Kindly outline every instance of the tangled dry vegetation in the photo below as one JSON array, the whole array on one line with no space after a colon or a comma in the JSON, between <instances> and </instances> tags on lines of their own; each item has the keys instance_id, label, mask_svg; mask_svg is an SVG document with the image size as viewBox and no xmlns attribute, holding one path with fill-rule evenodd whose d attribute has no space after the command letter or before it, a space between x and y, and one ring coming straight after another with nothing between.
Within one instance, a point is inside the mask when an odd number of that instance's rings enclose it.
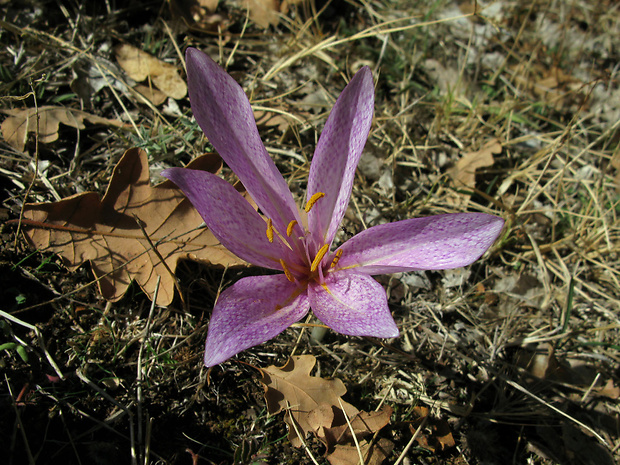
<instances>
[{"instance_id":1,"label":"tangled dry vegetation","mask_svg":"<svg viewBox=\"0 0 620 465\"><path fill-rule=\"evenodd\" d=\"M619 188L620 176L620 16L617 2L558 2L514 1L474 2L385 0L279 1L251 0L132 2L20 1L1 1L0 57L2 130L0 180L2 190L0 364L2 369L0 443L6 463L147 463L242 464L327 463L325 443L317 434L289 439L284 412L269 416L257 367L282 366L292 354L316 357L315 377L340 379L346 388L345 401L365 412L393 410L388 423L363 440L371 444L390 444L384 463L471 464L614 464L620 459L620 264ZM208 372L202 365L202 351L211 307L221 289L257 270L180 260L175 271L178 289L174 301L154 306L152 287L129 286L124 296L102 297L90 267L78 261L71 271L55 253L30 247L24 239L24 203L49 202L90 191L103 195L115 165L130 147L146 151L154 184L162 168L183 165L211 149L192 118L186 94L183 51L188 45L202 49L225 66L251 97L262 138L301 204L313 147L335 98L359 66L370 65L376 81L376 113L340 239L378 223L447 212L486 212L503 216L507 226L495 246L473 266L455 271L406 273L381 278L402 337L387 341L345 337L329 331L321 342L313 342L302 324ZM329 458L330 463L381 463L364 456L356 440L351 454Z\"/></svg>"}]
</instances>

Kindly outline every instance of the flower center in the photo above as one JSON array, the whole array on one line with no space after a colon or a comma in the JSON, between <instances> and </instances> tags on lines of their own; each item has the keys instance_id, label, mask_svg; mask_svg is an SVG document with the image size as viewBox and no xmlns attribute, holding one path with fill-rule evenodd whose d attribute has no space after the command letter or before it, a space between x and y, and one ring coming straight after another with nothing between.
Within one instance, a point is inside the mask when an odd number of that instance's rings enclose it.
<instances>
[{"instance_id":1,"label":"flower center","mask_svg":"<svg viewBox=\"0 0 620 465\"><path fill-rule=\"evenodd\" d=\"M290 282L297 282L304 286L313 279L323 283L324 277L324 273L336 266L342 255L342 251L338 250L334 255L330 264L328 267L321 266L326 255L328 255L330 244L323 244L316 253L313 258L310 254L308 237L310 233L307 229L303 229L303 235L299 236L294 236L295 229L298 224L297 220L291 220L286 227L285 235L281 234L274 226L272 220L268 218L267 220L266 236L271 244L275 240L279 240L294 254L286 258L277 259L285 275ZM305 213L309 213L318 201L326 195L322 192L318 192L310 197L304 208Z\"/></svg>"}]
</instances>

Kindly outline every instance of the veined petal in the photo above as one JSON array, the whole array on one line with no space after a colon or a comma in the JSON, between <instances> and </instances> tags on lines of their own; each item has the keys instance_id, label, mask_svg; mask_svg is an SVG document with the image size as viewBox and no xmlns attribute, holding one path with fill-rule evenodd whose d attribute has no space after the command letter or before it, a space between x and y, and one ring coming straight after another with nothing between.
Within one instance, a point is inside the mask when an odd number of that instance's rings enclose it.
<instances>
[{"instance_id":1,"label":"veined petal","mask_svg":"<svg viewBox=\"0 0 620 465\"><path fill-rule=\"evenodd\" d=\"M301 291L296 285L288 281L284 275L249 276L240 280L221 294L214 308L208 331L205 354L205 366L214 366L246 349L262 343L274 337L307 314L309 307L308 297L305 291Z\"/></svg>"},{"instance_id":2,"label":"veined petal","mask_svg":"<svg viewBox=\"0 0 620 465\"><path fill-rule=\"evenodd\" d=\"M260 138L251 106L246 94L233 78L203 52L193 48L187 48L186 55L189 93L192 111L198 123L218 153L239 178L264 214L271 218L278 230L283 231L292 219L299 221L298 210L287 184L267 152Z\"/></svg>"},{"instance_id":3,"label":"veined petal","mask_svg":"<svg viewBox=\"0 0 620 465\"><path fill-rule=\"evenodd\" d=\"M226 181L211 173L203 171L181 168L171 168L164 170L161 174L176 184L183 192L198 211L207 225L214 235L225 247L238 256L252 264L268 268L282 270L279 259L288 257L290 252L279 240L269 241L266 234L267 227L266 223L236 189Z\"/></svg>"},{"instance_id":4,"label":"veined petal","mask_svg":"<svg viewBox=\"0 0 620 465\"><path fill-rule=\"evenodd\" d=\"M316 242L315 247L319 247L324 243L331 243L347 207L351 193L356 168L369 133L372 121L374 108L374 86L371 72L368 67L362 67L345 88L337 100L328 118L317 145L310 169L307 193L308 200L315 194L321 192L325 193L325 197L320 199L309 213L308 220L309 228Z\"/></svg>"},{"instance_id":5,"label":"veined petal","mask_svg":"<svg viewBox=\"0 0 620 465\"><path fill-rule=\"evenodd\" d=\"M410 219L371 227L355 236L340 247L343 253L335 269L353 269L358 273L379 274L418 270L438 270L456 268L468 265L478 259L493 243L499 235L504 223L503 219L492 215L480 213L457 213Z\"/></svg>"},{"instance_id":6,"label":"veined petal","mask_svg":"<svg viewBox=\"0 0 620 465\"><path fill-rule=\"evenodd\" d=\"M369 336L385 338L398 337L399 331L388 308L386 293L382 286L370 276L351 272L342 271L329 274L323 284L313 282L309 284L308 293L310 304L315 315L324 323L339 333L356 336Z\"/></svg>"}]
</instances>

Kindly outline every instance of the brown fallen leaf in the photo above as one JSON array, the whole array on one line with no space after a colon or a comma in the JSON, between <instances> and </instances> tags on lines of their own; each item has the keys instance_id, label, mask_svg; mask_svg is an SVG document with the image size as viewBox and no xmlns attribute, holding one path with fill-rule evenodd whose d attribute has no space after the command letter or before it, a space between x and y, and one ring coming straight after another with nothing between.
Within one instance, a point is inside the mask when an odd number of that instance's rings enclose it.
<instances>
[{"instance_id":1,"label":"brown fallen leaf","mask_svg":"<svg viewBox=\"0 0 620 465\"><path fill-rule=\"evenodd\" d=\"M52 106L43 106L38 109L34 108L3 110L3 112L9 115L2 123L1 127L2 135L6 142L19 151L23 152L27 141L28 133L35 133L37 129L37 113L39 118L38 128L39 134L39 143L50 143L56 141L59 136L59 127L60 123L80 130L85 128L84 122L88 121L93 124L100 124L121 127L125 124L120 121L104 118L71 108Z\"/></svg>"},{"instance_id":2,"label":"brown fallen leaf","mask_svg":"<svg viewBox=\"0 0 620 465\"><path fill-rule=\"evenodd\" d=\"M377 411L369 412L361 411L347 422L335 421L331 428L324 428L316 435L327 447L326 457L332 465L359 464L359 453L357 449L356 440L362 453L365 465L379 465L391 452L394 446L392 442L386 439L381 439L376 442L366 442L378 431L388 424L393 412L392 408L386 405Z\"/></svg>"},{"instance_id":3,"label":"brown fallen leaf","mask_svg":"<svg viewBox=\"0 0 620 465\"><path fill-rule=\"evenodd\" d=\"M140 84L138 84L132 88L138 92L152 103L153 105L158 106L165 102L168 97L165 93L156 88L152 86L148 86Z\"/></svg>"},{"instance_id":4,"label":"brown fallen leaf","mask_svg":"<svg viewBox=\"0 0 620 465\"><path fill-rule=\"evenodd\" d=\"M346 388L340 379L329 380L309 375L316 362L315 356L307 355L291 357L285 365L280 368L272 366L260 369L262 376L261 381L265 386L265 397L269 414L276 414L283 410L288 410L291 415L286 415L285 420L289 425L289 439L294 447L300 447L302 444L290 422L290 416L296 421L296 426L306 433L315 431L322 424L314 424L310 421L316 421L317 416L309 416L310 413L322 404L338 406L340 397L346 393ZM344 405L345 411L350 418L359 412L355 407L341 400Z\"/></svg>"},{"instance_id":5,"label":"brown fallen leaf","mask_svg":"<svg viewBox=\"0 0 620 465\"><path fill-rule=\"evenodd\" d=\"M474 188L476 184L475 181L476 170L480 168L488 167L493 165L494 161L493 155L501 153L502 147L501 142L497 139L492 139L483 146L480 150L466 153L463 157L459 159L453 167L448 170L448 174L452 179L456 188ZM461 205L467 202L471 196L467 194L458 193L448 199L454 205Z\"/></svg>"},{"instance_id":6,"label":"brown fallen leaf","mask_svg":"<svg viewBox=\"0 0 620 465\"><path fill-rule=\"evenodd\" d=\"M288 14L288 6L301 3L305 0L245 0L244 6L249 10L250 19L259 26L263 28L267 28L271 25L276 26L279 22L281 14Z\"/></svg>"},{"instance_id":7,"label":"brown fallen leaf","mask_svg":"<svg viewBox=\"0 0 620 465\"><path fill-rule=\"evenodd\" d=\"M293 120L286 117L280 114L261 110L254 110L254 115L256 123L259 128L264 127L275 127L282 133L287 132L285 131L294 124Z\"/></svg>"},{"instance_id":8,"label":"brown fallen leaf","mask_svg":"<svg viewBox=\"0 0 620 465\"><path fill-rule=\"evenodd\" d=\"M214 12L216 9L219 2L219 0L198 0L198 2L199 6L206 9L210 12Z\"/></svg>"},{"instance_id":9,"label":"brown fallen leaf","mask_svg":"<svg viewBox=\"0 0 620 465\"><path fill-rule=\"evenodd\" d=\"M620 387L616 385L612 379L609 379L605 385L594 390L600 396L606 397L613 400L618 400L620 397Z\"/></svg>"},{"instance_id":10,"label":"brown fallen leaf","mask_svg":"<svg viewBox=\"0 0 620 465\"><path fill-rule=\"evenodd\" d=\"M359 448L364 459L364 465L380 465L391 452L394 447L394 443L383 438L374 443L370 443L365 440L359 441ZM339 445L335 450L326 457L331 465L360 465L359 453L356 445Z\"/></svg>"},{"instance_id":11,"label":"brown fallen leaf","mask_svg":"<svg viewBox=\"0 0 620 465\"><path fill-rule=\"evenodd\" d=\"M584 94L584 83L574 76L567 74L561 69L555 66L547 68L540 64L533 66L518 64L508 69L513 72L513 78L516 85L528 91L532 96L536 100L552 107L559 111L564 110L581 107L588 104L588 96Z\"/></svg>"},{"instance_id":12,"label":"brown fallen leaf","mask_svg":"<svg viewBox=\"0 0 620 465\"><path fill-rule=\"evenodd\" d=\"M565 360L560 360L556 355L555 348L551 343L544 342L536 345L521 348L515 353L514 360L515 365L524 369L524 374L530 375L536 378L534 380L529 376L524 377L529 381L538 383L542 380L577 385L585 385L587 382L583 377L587 371L582 366L582 373L572 368Z\"/></svg>"},{"instance_id":13,"label":"brown fallen leaf","mask_svg":"<svg viewBox=\"0 0 620 465\"><path fill-rule=\"evenodd\" d=\"M57 202L49 203L26 204L23 225L27 240L35 247L59 254L67 268L74 270L88 260L98 282L101 293L106 300L118 301L134 279L149 297L153 298L158 276L161 280L156 305L166 306L171 303L174 295L175 280L149 244L137 222L141 223L145 231L170 270L174 271L179 260L188 258L226 266L245 263L221 246L209 229L201 227L203 220L183 194L171 182L167 181L155 187L151 187L147 155L142 149L128 149L115 167L103 200L94 191L72 196ZM221 168L221 160L215 155L204 155L187 166L216 173Z\"/></svg>"},{"instance_id":14,"label":"brown fallen leaf","mask_svg":"<svg viewBox=\"0 0 620 465\"><path fill-rule=\"evenodd\" d=\"M249 12L250 19L259 26L263 28L267 28L271 25L276 26L279 22L279 0L246 0L245 5Z\"/></svg>"},{"instance_id":15,"label":"brown fallen leaf","mask_svg":"<svg viewBox=\"0 0 620 465\"><path fill-rule=\"evenodd\" d=\"M415 406L412 413L417 416L410 428L411 432L414 434L418 427L426 420L426 426L423 431L416 439L418 445L433 452L440 452L453 447L456 445L455 441L452 435L450 426L445 420L434 418L429 415L429 408L422 406Z\"/></svg>"},{"instance_id":16,"label":"brown fallen leaf","mask_svg":"<svg viewBox=\"0 0 620 465\"><path fill-rule=\"evenodd\" d=\"M297 432L304 437L309 434L313 434L326 445L326 458L334 465L355 464L359 463L359 454L355 442L357 441L363 454L366 458L365 464L379 465L391 451L393 444L390 440L380 440L376 442L366 442L378 431L389 423L392 412L391 407L387 406L376 412L363 412L340 398L347 392L344 384L338 379L325 379L309 375L317 360L311 355L291 357L284 367L271 367L260 369L262 376L261 382L265 385L265 397L269 413L274 414L286 409L285 421L289 427L289 439L294 447L301 447L302 443Z\"/></svg>"},{"instance_id":17,"label":"brown fallen leaf","mask_svg":"<svg viewBox=\"0 0 620 465\"><path fill-rule=\"evenodd\" d=\"M166 2L170 11L170 16L177 27L184 27L196 31L208 32L209 31L219 32L221 35L222 45L228 42L231 37L227 32L230 22L225 11L220 11L216 13L219 0L170 0Z\"/></svg>"},{"instance_id":18,"label":"brown fallen leaf","mask_svg":"<svg viewBox=\"0 0 620 465\"><path fill-rule=\"evenodd\" d=\"M135 81L140 82L149 78L154 85L165 94L174 99L180 99L185 97L187 93L187 87L185 81L180 77L177 67L171 64L165 62L139 49L128 44L122 44L114 48L118 63L129 76Z\"/></svg>"},{"instance_id":19,"label":"brown fallen leaf","mask_svg":"<svg viewBox=\"0 0 620 465\"><path fill-rule=\"evenodd\" d=\"M338 420L338 424L329 428L324 428L324 439L328 446L331 444L339 444L354 443L353 436L354 431L357 440L371 435L380 430L389 423L391 415L393 412L392 408L388 406L384 406L381 410L370 412L361 411L352 418L349 418L349 423Z\"/></svg>"}]
</instances>

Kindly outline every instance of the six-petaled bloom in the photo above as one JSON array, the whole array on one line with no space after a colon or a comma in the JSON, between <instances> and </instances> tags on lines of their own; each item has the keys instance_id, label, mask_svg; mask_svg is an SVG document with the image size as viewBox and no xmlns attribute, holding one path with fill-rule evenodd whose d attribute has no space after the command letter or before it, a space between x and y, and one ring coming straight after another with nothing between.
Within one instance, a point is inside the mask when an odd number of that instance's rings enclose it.
<instances>
[{"instance_id":1,"label":"six-petaled bloom","mask_svg":"<svg viewBox=\"0 0 620 465\"><path fill-rule=\"evenodd\" d=\"M495 241L504 225L501 218L483 213L460 213L410 219L372 227L358 234L332 252L331 245L349 202L356 168L370 130L374 108L374 84L369 68L365 67L355 74L335 103L316 147L310 168L304 212L300 212L286 183L262 144L248 98L235 80L204 53L190 47L186 54L190 100L194 116L215 149L239 178L264 215L258 214L234 187L212 173L180 168L167 169L162 174L182 189L218 240L228 249L251 264L284 272L280 274L245 277L222 292L213 310L206 341L205 364L211 367L246 349L269 340L306 315L310 308L322 322L338 332L347 335L392 338L400 334L389 310L385 290L370 275L418 270L439 270L465 266L477 260Z\"/></svg>"}]
</instances>

